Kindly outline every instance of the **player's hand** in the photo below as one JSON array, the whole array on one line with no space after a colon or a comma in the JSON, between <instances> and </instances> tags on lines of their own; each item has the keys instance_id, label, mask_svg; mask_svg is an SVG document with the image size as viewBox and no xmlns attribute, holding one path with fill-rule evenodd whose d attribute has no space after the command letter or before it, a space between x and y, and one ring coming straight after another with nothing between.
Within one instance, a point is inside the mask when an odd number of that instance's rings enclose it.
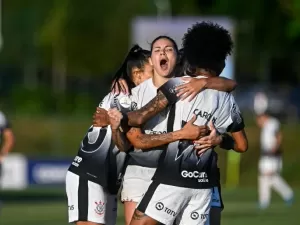
<instances>
[{"instance_id":1,"label":"player's hand","mask_svg":"<svg viewBox=\"0 0 300 225\"><path fill-rule=\"evenodd\" d=\"M123 78L119 78L119 79L113 81L111 88L112 93L117 95L121 93L126 94L124 95L129 95L129 90L127 82Z\"/></svg>"},{"instance_id":2,"label":"player's hand","mask_svg":"<svg viewBox=\"0 0 300 225\"><path fill-rule=\"evenodd\" d=\"M98 107L97 106L96 111L93 115L93 126L96 127L104 127L109 125L110 124L109 117L106 110L102 108Z\"/></svg>"},{"instance_id":3,"label":"player's hand","mask_svg":"<svg viewBox=\"0 0 300 225\"><path fill-rule=\"evenodd\" d=\"M205 89L207 84L207 79L204 78L198 79L199 78L185 77L180 78L187 83L178 86L174 89L177 91L177 96L180 97L181 100L184 100L189 97L188 101L192 101L198 93Z\"/></svg>"},{"instance_id":4,"label":"player's hand","mask_svg":"<svg viewBox=\"0 0 300 225\"><path fill-rule=\"evenodd\" d=\"M120 111L119 111L115 108L108 110L108 114L110 122L111 128L112 130L116 130L119 129L121 121L123 117L123 116Z\"/></svg>"},{"instance_id":5,"label":"player's hand","mask_svg":"<svg viewBox=\"0 0 300 225\"><path fill-rule=\"evenodd\" d=\"M211 120L209 124L210 134L207 136L203 137L198 140L194 141L194 147L197 152L198 156L202 154L209 149L210 149L222 143L222 136L218 134Z\"/></svg>"},{"instance_id":6,"label":"player's hand","mask_svg":"<svg viewBox=\"0 0 300 225\"><path fill-rule=\"evenodd\" d=\"M193 115L192 119L187 122L181 130L182 132L183 138L181 139L190 140L194 140L198 139L207 135L209 131L208 127L204 125L202 126L198 126L193 124L196 120L197 119L196 115Z\"/></svg>"}]
</instances>

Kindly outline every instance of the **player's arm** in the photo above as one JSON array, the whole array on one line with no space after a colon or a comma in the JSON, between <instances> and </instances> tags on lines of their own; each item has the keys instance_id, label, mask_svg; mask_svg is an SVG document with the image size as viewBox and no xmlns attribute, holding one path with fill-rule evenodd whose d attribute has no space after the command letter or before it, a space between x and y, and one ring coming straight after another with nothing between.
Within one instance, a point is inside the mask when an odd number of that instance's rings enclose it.
<instances>
[{"instance_id":1,"label":"player's arm","mask_svg":"<svg viewBox=\"0 0 300 225\"><path fill-rule=\"evenodd\" d=\"M200 154L213 147L218 146L223 149L228 150L233 150L240 153L246 152L248 148L248 143L246 134L243 128L241 131L231 133L231 135L227 133L221 134L219 134L214 130L207 136L195 141L195 148L198 152L198 154Z\"/></svg>"},{"instance_id":2,"label":"player's arm","mask_svg":"<svg viewBox=\"0 0 300 225\"><path fill-rule=\"evenodd\" d=\"M4 121L3 119L4 123L2 125L2 129L1 127L2 133L3 143L0 152L0 161L11 151L14 145L15 141L14 134L11 128L5 118L6 117L3 117Z\"/></svg>"},{"instance_id":3,"label":"player's arm","mask_svg":"<svg viewBox=\"0 0 300 225\"><path fill-rule=\"evenodd\" d=\"M208 130L207 126L197 126L193 124L196 120L196 116L194 116L191 120L187 122L183 128L177 131L161 134L146 134L142 133L141 129L133 127L128 131L126 135L128 139L135 148L145 150L171 143L180 140L195 140L208 134Z\"/></svg>"},{"instance_id":4,"label":"player's arm","mask_svg":"<svg viewBox=\"0 0 300 225\"><path fill-rule=\"evenodd\" d=\"M180 85L176 87L177 95L179 97L183 100L189 97L189 101L190 101L200 92L205 89L212 89L226 92L230 92L234 90L237 86L237 83L233 80L222 77L217 77L199 78L185 77L180 78L186 83Z\"/></svg>"},{"instance_id":5,"label":"player's arm","mask_svg":"<svg viewBox=\"0 0 300 225\"><path fill-rule=\"evenodd\" d=\"M246 152L248 149L248 142L246 134L244 130L244 129L241 130L236 132L232 132L231 135L227 133L223 134L222 135L222 140L220 144L220 148L222 148L226 150L233 150L240 153Z\"/></svg>"},{"instance_id":6,"label":"player's arm","mask_svg":"<svg viewBox=\"0 0 300 225\"><path fill-rule=\"evenodd\" d=\"M219 146L224 149L229 150L233 150L241 153L246 151L248 147L248 144L246 135L243 129L237 132L233 132L231 137L228 133L220 134L218 133L214 126L212 122L209 123L210 134L195 141L194 142L195 146L195 150L197 150L199 155L203 153L207 150L213 147Z\"/></svg>"},{"instance_id":7,"label":"player's arm","mask_svg":"<svg viewBox=\"0 0 300 225\"><path fill-rule=\"evenodd\" d=\"M131 144L124 133L119 129L112 129L112 139L120 151L125 152L126 152L130 149L132 145Z\"/></svg>"},{"instance_id":8,"label":"player's arm","mask_svg":"<svg viewBox=\"0 0 300 225\"><path fill-rule=\"evenodd\" d=\"M123 118L121 122L121 125L124 131L128 131L130 127L139 127L147 121L156 115L168 106L168 100L165 96L161 91L158 91L158 92L155 98L154 98L142 108L135 111L130 112L126 113L123 113ZM110 124L109 119L107 115L107 111L98 107L96 110L96 114L95 112L93 118L93 123L96 124L103 126L106 126Z\"/></svg>"},{"instance_id":9,"label":"player's arm","mask_svg":"<svg viewBox=\"0 0 300 225\"><path fill-rule=\"evenodd\" d=\"M112 134L112 139L120 151L125 152L127 152L131 147L132 146L128 139L127 140L126 134L125 134L120 126L120 123L122 118L122 114L115 108L111 109L109 109L107 115L108 113L109 121L111 126Z\"/></svg>"},{"instance_id":10,"label":"player's arm","mask_svg":"<svg viewBox=\"0 0 300 225\"><path fill-rule=\"evenodd\" d=\"M179 98L176 93L175 87L183 83L182 79L175 78L171 79L159 88L156 96L151 101L141 108L135 111L130 112L126 113L123 113L123 117L121 123L121 125L124 131L128 131L130 127L139 127L147 121L156 115L163 110L168 106L178 101ZM102 125L105 126L109 125L109 119L106 114L108 113L97 107L97 112L94 116L94 120L100 120Z\"/></svg>"},{"instance_id":11,"label":"player's arm","mask_svg":"<svg viewBox=\"0 0 300 225\"><path fill-rule=\"evenodd\" d=\"M199 151L205 151L205 148L207 148L207 145L218 145L222 148L228 150L233 150L240 153L246 152L248 148L248 143L247 136L245 132L244 127L245 127L243 118L238 108L232 95L231 94L227 96L227 100L223 105L220 110L219 115L217 121L217 126L225 131L223 134L218 136L218 132L216 132L214 126L210 125L210 129L214 131L210 135L199 140L195 141L196 145L195 148ZM227 134L231 132L231 135Z\"/></svg>"},{"instance_id":12,"label":"player's arm","mask_svg":"<svg viewBox=\"0 0 300 225\"><path fill-rule=\"evenodd\" d=\"M103 100L99 103L98 107L96 107L96 110L93 115L93 126L96 127L105 127L109 125L110 124L109 119L109 115L108 117L107 111L110 107L110 104L113 98L113 94L111 93L109 93L109 94L105 96Z\"/></svg>"},{"instance_id":13,"label":"player's arm","mask_svg":"<svg viewBox=\"0 0 300 225\"><path fill-rule=\"evenodd\" d=\"M187 93L183 98L190 96L190 100L194 98L201 90L206 89L213 89L221 91L230 92L236 88L237 84L234 80L229 79L221 77L211 77L203 79L191 78L180 78L183 79L193 79L188 83L179 85L180 83L174 79L170 80L161 87L158 92L156 97L143 107L136 111L130 112L127 114L129 126L140 126L163 110L170 104L174 103L181 97L180 92L178 93L171 91L176 86L175 90L185 90L181 93Z\"/></svg>"},{"instance_id":14,"label":"player's arm","mask_svg":"<svg viewBox=\"0 0 300 225\"><path fill-rule=\"evenodd\" d=\"M227 133L222 136L224 137L224 141L222 145L219 147L229 150L231 149L237 152L242 153L247 151L248 149L248 141L246 133L244 129L245 127L244 120L242 115L235 101L234 97L230 94L230 118L231 122L229 126L227 128L227 132L229 132L233 139L233 143L231 140L230 142L230 137ZM227 139L226 137L227 134Z\"/></svg>"},{"instance_id":15,"label":"player's arm","mask_svg":"<svg viewBox=\"0 0 300 225\"><path fill-rule=\"evenodd\" d=\"M220 121L220 123L224 123L219 125L226 127L226 131L230 133L231 133L232 139L234 140L231 140L230 136L227 134L223 134L224 140L220 146L221 148L229 150L231 149L237 152L238 152L242 153L247 151L248 149L248 141L246 133L244 129L245 127L244 120L242 115L235 101L234 97L230 94L228 95L229 99L228 103L224 105L222 115L229 115L224 117L221 116L222 120L224 121ZM230 113L226 113L226 111L229 111Z\"/></svg>"}]
</instances>

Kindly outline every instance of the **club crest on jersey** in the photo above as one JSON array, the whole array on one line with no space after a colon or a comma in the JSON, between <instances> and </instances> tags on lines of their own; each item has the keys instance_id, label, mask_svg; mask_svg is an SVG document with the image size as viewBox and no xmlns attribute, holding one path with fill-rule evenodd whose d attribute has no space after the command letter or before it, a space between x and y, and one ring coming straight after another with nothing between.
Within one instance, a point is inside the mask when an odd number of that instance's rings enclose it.
<instances>
[{"instance_id":1,"label":"club crest on jersey","mask_svg":"<svg viewBox=\"0 0 300 225\"><path fill-rule=\"evenodd\" d=\"M137 103L132 101L130 97L128 96L124 96L118 97L120 96L114 96L113 102L111 104L111 108L112 108L116 107L118 110L123 111L129 111L136 110L137 108Z\"/></svg>"},{"instance_id":2,"label":"club crest on jersey","mask_svg":"<svg viewBox=\"0 0 300 225\"><path fill-rule=\"evenodd\" d=\"M127 109L131 107L132 101L128 96L123 96L119 98L119 102L122 107L127 108Z\"/></svg>"},{"instance_id":3,"label":"club crest on jersey","mask_svg":"<svg viewBox=\"0 0 300 225\"><path fill-rule=\"evenodd\" d=\"M105 203L101 201L97 202L95 202L96 206L95 210L94 210L96 214L100 215L101 216L104 214L105 210Z\"/></svg>"}]
</instances>

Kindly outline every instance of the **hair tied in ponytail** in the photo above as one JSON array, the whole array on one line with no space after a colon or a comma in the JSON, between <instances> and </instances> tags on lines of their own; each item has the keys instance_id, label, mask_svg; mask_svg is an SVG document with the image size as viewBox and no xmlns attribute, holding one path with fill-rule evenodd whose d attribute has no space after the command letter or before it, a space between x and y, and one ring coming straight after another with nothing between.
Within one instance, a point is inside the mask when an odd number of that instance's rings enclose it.
<instances>
[{"instance_id":1,"label":"hair tied in ponytail","mask_svg":"<svg viewBox=\"0 0 300 225\"><path fill-rule=\"evenodd\" d=\"M139 45L135 44L130 50L129 52L131 53L135 53L142 50L142 49Z\"/></svg>"}]
</instances>

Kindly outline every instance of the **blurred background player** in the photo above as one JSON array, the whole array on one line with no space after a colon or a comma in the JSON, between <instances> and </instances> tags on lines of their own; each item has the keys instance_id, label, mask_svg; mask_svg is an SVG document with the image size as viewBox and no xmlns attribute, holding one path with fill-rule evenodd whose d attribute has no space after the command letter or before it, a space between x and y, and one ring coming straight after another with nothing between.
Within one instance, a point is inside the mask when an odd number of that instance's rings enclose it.
<instances>
[{"instance_id":1,"label":"blurred background player","mask_svg":"<svg viewBox=\"0 0 300 225\"><path fill-rule=\"evenodd\" d=\"M272 188L279 193L279 194L289 206L293 201L293 192L291 188L283 178L280 174L282 167L282 153L281 149L282 139L282 133L280 128L280 124L279 120L271 116L267 113L263 113L256 116L257 125L261 128L260 140L261 144L261 157L259 161L259 206L262 210L269 206L271 198L271 190Z\"/></svg>"},{"instance_id":2,"label":"blurred background player","mask_svg":"<svg viewBox=\"0 0 300 225\"><path fill-rule=\"evenodd\" d=\"M1 176L3 172L2 163L5 158L12 149L14 145L15 139L14 140L14 135L9 122L4 114L0 111L0 141L1 145L0 152L0 183L1 181ZM1 187L1 182L0 184L0 189ZM1 203L1 198L0 200L0 205Z\"/></svg>"}]
</instances>

